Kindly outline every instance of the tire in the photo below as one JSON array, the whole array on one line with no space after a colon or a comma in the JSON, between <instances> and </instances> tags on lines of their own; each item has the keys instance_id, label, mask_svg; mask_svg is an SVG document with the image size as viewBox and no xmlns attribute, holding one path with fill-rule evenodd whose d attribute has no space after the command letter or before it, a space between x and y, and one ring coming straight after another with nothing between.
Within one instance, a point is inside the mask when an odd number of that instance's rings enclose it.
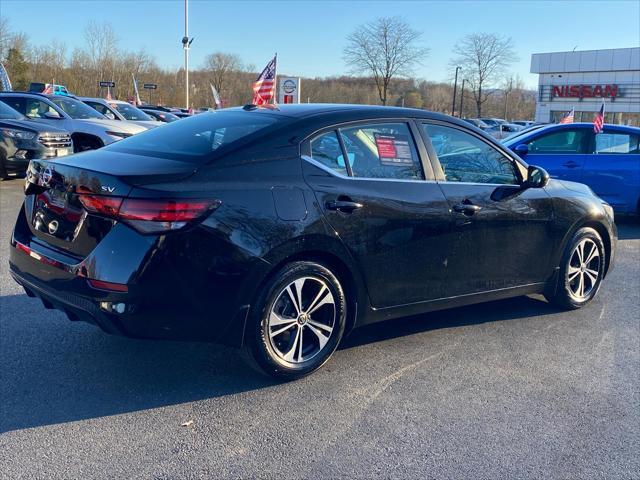
<instances>
[{"instance_id":1,"label":"tire","mask_svg":"<svg viewBox=\"0 0 640 480\"><path fill-rule=\"evenodd\" d=\"M343 336L346 322L347 303L343 289L337 277L327 268L315 262L298 261L287 265L271 278L261 290L249 316L246 332L245 352L250 364L258 367L263 373L282 380L293 380L301 378L320 368L332 355Z\"/></svg>"},{"instance_id":2,"label":"tire","mask_svg":"<svg viewBox=\"0 0 640 480\"><path fill-rule=\"evenodd\" d=\"M4 163L5 161L3 157L0 157L0 181L3 181L9 178L8 173L7 175L6 169Z\"/></svg>"},{"instance_id":3,"label":"tire","mask_svg":"<svg viewBox=\"0 0 640 480\"><path fill-rule=\"evenodd\" d=\"M578 230L568 244L563 255L560 267L557 285L554 293L544 295L549 302L567 309L578 309L590 303L599 290L605 270L606 255L604 245L598 232L591 228L586 227Z\"/></svg>"}]
</instances>

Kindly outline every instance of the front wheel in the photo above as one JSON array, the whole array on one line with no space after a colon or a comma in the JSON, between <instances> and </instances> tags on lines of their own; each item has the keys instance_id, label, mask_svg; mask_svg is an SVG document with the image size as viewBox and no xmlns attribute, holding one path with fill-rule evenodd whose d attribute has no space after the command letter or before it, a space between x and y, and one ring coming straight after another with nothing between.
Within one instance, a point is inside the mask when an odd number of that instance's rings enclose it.
<instances>
[{"instance_id":1,"label":"front wheel","mask_svg":"<svg viewBox=\"0 0 640 480\"><path fill-rule=\"evenodd\" d=\"M545 296L550 302L565 308L576 309L588 304L595 296L600 286L605 270L605 250L601 237L594 229L586 227L577 231L565 250L560 268L558 283L555 293Z\"/></svg>"},{"instance_id":2,"label":"front wheel","mask_svg":"<svg viewBox=\"0 0 640 480\"><path fill-rule=\"evenodd\" d=\"M277 378L289 380L300 378L320 368L329 358L337 347L344 333L347 305L344 292L339 280L329 269L317 263L301 261L288 264L274 276L263 289L252 309L248 324L246 348L249 360L256 364L262 371Z\"/></svg>"}]
</instances>

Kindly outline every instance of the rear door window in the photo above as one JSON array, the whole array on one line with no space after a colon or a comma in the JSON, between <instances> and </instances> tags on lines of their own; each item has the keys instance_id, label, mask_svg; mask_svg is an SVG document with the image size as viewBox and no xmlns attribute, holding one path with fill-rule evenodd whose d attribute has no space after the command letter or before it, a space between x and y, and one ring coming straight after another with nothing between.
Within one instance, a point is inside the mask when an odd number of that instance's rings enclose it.
<instances>
[{"instance_id":1,"label":"rear door window","mask_svg":"<svg viewBox=\"0 0 640 480\"><path fill-rule=\"evenodd\" d=\"M587 129L566 129L541 135L528 142L529 153L542 154L584 154L589 153L588 148L591 131Z\"/></svg>"},{"instance_id":2,"label":"rear door window","mask_svg":"<svg viewBox=\"0 0 640 480\"><path fill-rule=\"evenodd\" d=\"M424 175L413 137L407 123L398 123L385 123L365 124L338 130L342 137L353 177L388 179L424 180Z\"/></svg>"},{"instance_id":3,"label":"rear door window","mask_svg":"<svg viewBox=\"0 0 640 480\"><path fill-rule=\"evenodd\" d=\"M595 154L636 154L640 153L639 146L639 136L628 133L619 132L613 133L607 133L603 132L595 135Z\"/></svg>"},{"instance_id":4,"label":"rear door window","mask_svg":"<svg viewBox=\"0 0 640 480\"><path fill-rule=\"evenodd\" d=\"M311 142L311 157L315 160L319 162L338 173L346 176L348 174L345 162L336 131L332 131L323 134L315 138Z\"/></svg>"}]
</instances>

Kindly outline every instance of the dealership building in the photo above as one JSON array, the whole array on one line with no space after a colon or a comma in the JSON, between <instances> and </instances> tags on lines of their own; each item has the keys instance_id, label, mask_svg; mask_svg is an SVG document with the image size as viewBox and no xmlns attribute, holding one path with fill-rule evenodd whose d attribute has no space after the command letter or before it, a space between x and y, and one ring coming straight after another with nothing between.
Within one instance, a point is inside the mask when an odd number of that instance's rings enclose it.
<instances>
[{"instance_id":1,"label":"dealership building","mask_svg":"<svg viewBox=\"0 0 640 480\"><path fill-rule=\"evenodd\" d=\"M565 113L575 109L575 122L582 121L592 122L594 113L605 103L605 122L610 123L640 125L640 48L621 48L615 49L546 53L533 54L531 60L531 73L539 73L539 79L535 120L541 122L557 122Z\"/></svg>"}]
</instances>

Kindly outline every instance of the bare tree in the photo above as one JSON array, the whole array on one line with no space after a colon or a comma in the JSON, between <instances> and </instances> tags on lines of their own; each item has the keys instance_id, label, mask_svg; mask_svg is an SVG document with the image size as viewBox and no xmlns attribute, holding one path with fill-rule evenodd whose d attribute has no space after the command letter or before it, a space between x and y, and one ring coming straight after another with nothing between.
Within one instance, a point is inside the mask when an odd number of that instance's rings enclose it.
<instances>
[{"instance_id":1,"label":"bare tree","mask_svg":"<svg viewBox=\"0 0 640 480\"><path fill-rule=\"evenodd\" d=\"M228 95L227 88L231 76L236 72L243 71L244 67L240 58L238 55L219 52L215 52L206 56L204 63L204 69L209 72L211 82L217 91L222 95L226 97Z\"/></svg>"},{"instance_id":2,"label":"bare tree","mask_svg":"<svg viewBox=\"0 0 640 480\"><path fill-rule=\"evenodd\" d=\"M111 80L111 78L106 78L106 76L112 77L115 72L115 66L117 54L117 38L115 33L111 24L107 22L99 23L94 21L90 21L84 30L84 34L88 56L91 62L93 73L93 81L95 86L97 81L104 80Z\"/></svg>"},{"instance_id":3,"label":"bare tree","mask_svg":"<svg viewBox=\"0 0 640 480\"><path fill-rule=\"evenodd\" d=\"M412 28L402 19L398 17L383 17L359 27L347 37L347 45L344 49L343 54L345 62L350 65L354 73L366 73L372 75L375 82L380 100L383 105L387 105L387 95L390 82L395 77L409 76L414 68L428 53L429 49L418 46L417 42L422 34Z\"/></svg>"},{"instance_id":4,"label":"bare tree","mask_svg":"<svg viewBox=\"0 0 640 480\"><path fill-rule=\"evenodd\" d=\"M451 67L461 66L465 77L474 97L478 117L482 116L482 106L488 99L492 92L489 88L502 77L505 71L517 58L513 49L512 40L492 33L475 33L466 36L455 45L453 51L456 56L451 61Z\"/></svg>"}]
</instances>

